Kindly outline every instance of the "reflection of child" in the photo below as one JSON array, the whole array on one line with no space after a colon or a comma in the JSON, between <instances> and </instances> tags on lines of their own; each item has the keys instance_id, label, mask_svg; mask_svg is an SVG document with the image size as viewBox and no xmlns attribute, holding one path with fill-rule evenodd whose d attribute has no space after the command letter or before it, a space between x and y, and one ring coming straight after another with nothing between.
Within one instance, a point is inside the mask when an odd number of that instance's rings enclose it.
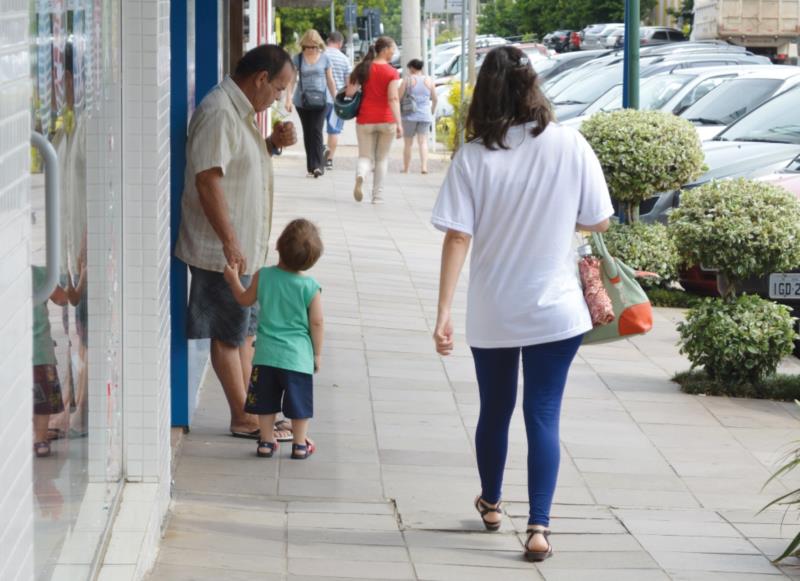
<instances>
[{"instance_id":1,"label":"reflection of child","mask_svg":"<svg viewBox=\"0 0 800 581\"><path fill-rule=\"evenodd\" d=\"M314 452L314 445L307 439L308 421L313 415L313 374L319 367L323 333L323 318L319 284L312 278L301 274L313 266L322 254L323 246L316 226L304 219L291 221L278 239L277 248L280 258L277 266L260 269L252 278L249 288L245 290L236 271L230 265L226 267L225 276L237 301L243 306L251 306L258 301L260 308L252 373L245 408L246 412L258 415L262 438L269 434L270 439L258 441L257 456L271 458L278 447L273 430L276 415L280 410L292 421L293 431L292 459L305 459Z\"/></svg>"},{"instance_id":2,"label":"reflection of child","mask_svg":"<svg viewBox=\"0 0 800 581\"><path fill-rule=\"evenodd\" d=\"M33 372L34 452L37 457L45 457L50 455L51 451L47 435L50 415L60 413L64 410L61 389L57 371L54 343L51 333L47 301L33 307ZM46 283L46 269L35 265L32 269L33 288L39 288ZM56 287L50 297L53 302L62 306L67 303L66 292L60 287Z\"/></svg>"}]
</instances>

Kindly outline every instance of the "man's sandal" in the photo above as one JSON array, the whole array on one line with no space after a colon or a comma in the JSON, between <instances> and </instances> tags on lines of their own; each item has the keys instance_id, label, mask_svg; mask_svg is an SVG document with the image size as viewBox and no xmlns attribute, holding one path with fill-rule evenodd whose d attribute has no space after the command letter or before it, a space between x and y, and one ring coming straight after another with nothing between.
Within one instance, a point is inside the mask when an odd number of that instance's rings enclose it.
<instances>
[{"instance_id":1,"label":"man's sandal","mask_svg":"<svg viewBox=\"0 0 800 581\"><path fill-rule=\"evenodd\" d=\"M33 449L34 453L37 458L42 458L47 457L51 455L51 449L49 441L42 441L40 442L35 442L33 445Z\"/></svg>"},{"instance_id":2,"label":"man's sandal","mask_svg":"<svg viewBox=\"0 0 800 581\"><path fill-rule=\"evenodd\" d=\"M313 454L316 448L314 444L306 440L306 444L292 444L292 450L291 459L302 460L306 459Z\"/></svg>"},{"instance_id":3,"label":"man's sandal","mask_svg":"<svg viewBox=\"0 0 800 581\"><path fill-rule=\"evenodd\" d=\"M482 521L486 529L494 532L500 529L502 521L492 522L487 520L486 517L489 513L496 513L502 515L502 503L498 502L494 508L482 498L478 496L475 501L474 506L479 513Z\"/></svg>"},{"instance_id":4,"label":"man's sandal","mask_svg":"<svg viewBox=\"0 0 800 581\"><path fill-rule=\"evenodd\" d=\"M552 546L549 541L550 531L548 530L536 528L538 529L529 529L527 532L527 537L525 545L525 557L528 561L535 562L541 562L551 557L554 552ZM547 550L543 551L533 551L529 549L529 546L531 541L535 535L542 535L547 543Z\"/></svg>"},{"instance_id":5,"label":"man's sandal","mask_svg":"<svg viewBox=\"0 0 800 581\"><path fill-rule=\"evenodd\" d=\"M259 441L257 449L257 456L263 458L272 458L274 454L278 449L278 442L267 442Z\"/></svg>"},{"instance_id":6,"label":"man's sandal","mask_svg":"<svg viewBox=\"0 0 800 581\"><path fill-rule=\"evenodd\" d=\"M274 430L275 440L279 442L287 442L293 440L293 436L291 423L285 419L281 419L275 423Z\"/></svg>"}]
</instances>

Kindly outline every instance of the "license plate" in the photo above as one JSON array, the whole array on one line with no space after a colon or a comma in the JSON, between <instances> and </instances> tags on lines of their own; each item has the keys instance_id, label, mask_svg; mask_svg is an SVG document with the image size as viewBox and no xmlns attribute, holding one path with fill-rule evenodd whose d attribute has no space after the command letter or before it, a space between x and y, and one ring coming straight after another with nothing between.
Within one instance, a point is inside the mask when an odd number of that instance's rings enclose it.
<instances>
[{"instance_id":1,"label":"license plate","mask_svg":"<svg viewBox=\"0 0 800 581\"><path fill-rule=\"evenodd\" d=\"M772 299L796 299L800 300L800 273L775 273L770 275L769 282L769 297Z\"/></svg>"}]
</instances>

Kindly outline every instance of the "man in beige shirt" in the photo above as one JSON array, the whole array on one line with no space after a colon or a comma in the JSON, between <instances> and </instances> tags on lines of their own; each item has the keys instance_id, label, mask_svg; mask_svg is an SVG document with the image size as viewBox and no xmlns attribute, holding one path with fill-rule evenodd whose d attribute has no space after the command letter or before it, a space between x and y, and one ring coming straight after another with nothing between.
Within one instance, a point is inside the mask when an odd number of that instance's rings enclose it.
<instances>
[{"instance_id":1,"label":"man in beige shirt","mask_svg":"<svg viewBox=\"0 0 800 581\"><path fill-rule=\"evenodd\" d=\"M193 114L188 131L186 153L185 187L182 199L182 218L175 255L189 265L192 274L187 321L188 339L211 339L211 363L224 389L231 413L230 431L235 437L259 437L257 419L244 412L247 385L249 381L258 307L244 308L237 304L223 275L226 264L239 267L244 285L249 285L251 275L265 265L271 226L273 195L272 157L296 142L296 131L290 122L277 124L271 136L264 140L254 118L282 96L295 74L289 55L277 45L262 45L246 53L239 62L232 77L227 77L204 98Z\"/></svg>"}]
</instances>

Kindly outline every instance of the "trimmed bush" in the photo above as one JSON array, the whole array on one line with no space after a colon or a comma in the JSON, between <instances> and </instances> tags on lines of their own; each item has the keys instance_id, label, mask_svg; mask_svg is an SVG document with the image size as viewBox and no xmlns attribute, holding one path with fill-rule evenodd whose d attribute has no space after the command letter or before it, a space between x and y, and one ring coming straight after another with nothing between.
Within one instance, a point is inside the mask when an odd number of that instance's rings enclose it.
<instances>
[{"instance_id":1,"label":"trimmed bush","mask_svg":"<svg viewBox=\"0 0 800 581\"><path fill-rule=\"evenodd\" d=\"M698 264L717 269L731 284L734 293L737 282L752 277L759 277L774 272L792 269L800 265L800 203L794 195L779 187L761 182L740 179L732 181L713 182L682 193L680 207L670 215L670 231L679 254L687 264Z\"/></svg>"},{"instance_id":2,"label":"trimmed bush","mask_svg":"<svg viewBox=\"0 0 800 581\"><path fill-rule=\"evenodd\" d=\"M648 224L638 222L628 225L613 224L609 230L603 236L610 253L621 260L633 269L656 273L660 278L656 280L643 278L639 280L643 287L665 286L678 279L678 254L673 241L666 226L660 223Z\"/></svg>"},{"instance_id":3,"label":"trimmed bush","mask_svg":"<svg viewBox=\"0 0 800 581\"><path fill-rule=\"evenodd\" d=\"M694 294L673 288L647 288L646 292L651 303L655 307L678 308L687 309L694 306L704 299Z\"/></svg>"},{"instance_id":4,"label":"trimmed bush","mask_svg":"<svg viewBox=\"0 0 800 581\"><path fill-rule=\"evenodd\" d=\"M678 373L671 379L680 385L681 389L684 393L695 395L725 396L783 401L791 401L800 400L800 376L794 375L777 374L757 382L729 383L711 379L703 369Z\"/></svg>"},{"instance_id":5,"label":"trimmed bush","mask_svg":"<svg viewBox=\"0 0 800 581\"><path fill-rule=\"evenodd\" d=\"M626 204L628 222L637 221L639 204L659 192L677 189L701 174L704 166L704 155L698 135L692 123L668 113L656 111L620 110L607 113L598 113L583 123L581 130L600 160L612 195L617 200Z\"/></svg>"},{"instance_id":6,"label":"trimmed bush","mask_svg":"<svg viewBox=\"0 0 800 581\"><path fill-rule=\"evenodd\" d=\"M737 384L759 382L774 374L781 359L791 354L796 334L790 308L752 295L744 295L728 300L704 299L689 311L686 321L678 324L681 352L691 360L693 369L702 366L710 379Z\"/></svg>"}]
</instances>

